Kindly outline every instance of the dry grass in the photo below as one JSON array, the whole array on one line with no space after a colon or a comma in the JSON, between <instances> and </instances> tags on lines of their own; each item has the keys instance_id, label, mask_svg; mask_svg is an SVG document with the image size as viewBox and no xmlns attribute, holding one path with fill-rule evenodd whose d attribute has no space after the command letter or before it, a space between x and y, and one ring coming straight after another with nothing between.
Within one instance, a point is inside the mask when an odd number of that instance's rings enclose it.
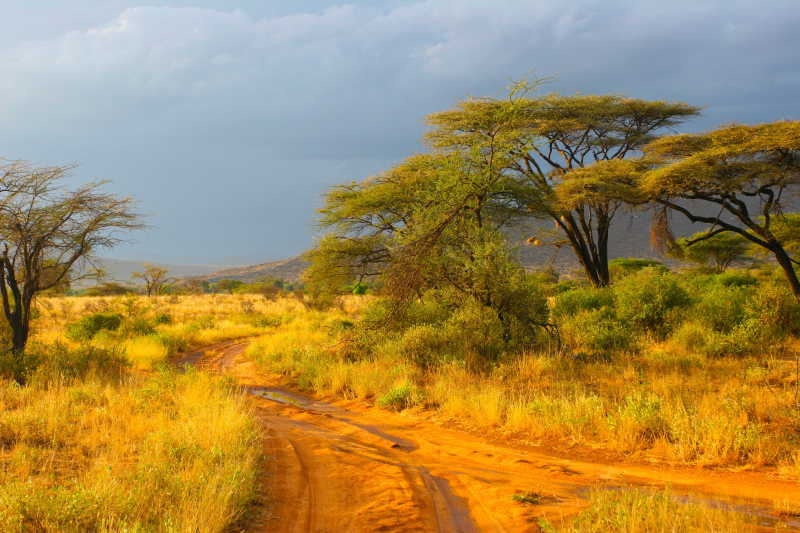
<instances>
[{"instance_id":1,"label":"dry grass","mask_svg":"<svg viewBox=\"0 0 800 533\"><path fill-rule=\"evenodd\" d=\"M338 310L327 313L299 311L279 329L267 333L252 344L247 353L267 369L293 376L304 388L351 398L367 398L392 408L420 405L434 408L464 424L479 427L493 427L517 433L525 439L548 441L555 439L607 448L626 454L642 454L670 462L706 465L777 466L784 477L800 478L800 445L794 437L800 429L800 419L794 407L795 379L793 363L767 357L712 358L676 345L650 343L638 353L619 353L611 360L580 360L536 354L524 355L494 366L490 371L477 373L457 362L437 366L424 373L387 350L361 360L343 341L342 331L335 323L356 320L358 308L345 312Z\"/></svg>"},{"instance_id":2,"label":"dry grass","mask_svg":"<svg viewBox=\"0 0 800 533\"><path fill-rule=\"evenodd\" d=\"M220 532L239 516L253 495L259 447L257 426L242 398L214 378L194 373L186 375L163 374L148 378L131 378L120 386L96 380L20 388L5 382L0 387L0 531L141 531Z\"/></svg>"},{"instance_id":3,"label":"dry grass","mask_svg":"<svg viewBox=\"0 0 800 533\"><path fill-rule=\"evenodd\" d=\"M91 531L217 532L226 530L244 512L253 496L261 448L259 426L240 393L234 391L224 380L197 373L177 374L163 363L179 349L262 333L274 328L285 314L299 312L300 303L291 301L272 302L256 296L197 296L193 297L49 298L40 299L30 351L41 360L27 387L20 387L9 381L0 381L0 531L86 532ZM77 341L66 336L66 325L97 312L122 314L122 326L116 331L102 330L90 340Z\"/></svg>"},{"instance_id":4,"label":"dry grass","mask_svg":"<svg viewBox=\"0 0 800 533\"><path fill-rule=\"evenodd\" d=\"M753 531L755 524L744 516L735 512L683 501L671 494L668 490L659 492L633 489L594 489L589 494L588 508L566 524L558 528L546 523L541 524L543 531L570 533L663 533L686 532L723 532L732 533Z\"/></svg>"}]
</instances>

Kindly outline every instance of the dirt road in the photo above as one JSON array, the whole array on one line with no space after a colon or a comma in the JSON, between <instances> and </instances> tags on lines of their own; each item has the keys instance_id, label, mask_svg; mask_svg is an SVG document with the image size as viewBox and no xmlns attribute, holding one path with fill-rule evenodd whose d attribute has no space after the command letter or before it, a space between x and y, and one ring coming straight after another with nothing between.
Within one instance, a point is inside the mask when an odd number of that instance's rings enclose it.
<instances>
[{"instance_id":1,"label":"dirt road","mask_svg":"<svg viewBox=\"0 0 800 533\"><path fill-rule=\"evenodd\" d=\"M487 439L409 414L397 414L353 401L324 401L280 387L280 377L260 375L242 355L246 343L222 344L187 357L184 362L231 376L250 393L266 428L265 453L268 463L263 489L267 506L247 524L248 530L278 532L462 532L485 531L512 532L537 531L539 518L555 521L582 508L583 496L590 487L666 487L686 500L729 509L755 516L766 531L781 522L789 526L781 531L800 531L800 519L777 517L776 504L800 509L800 484L779 480L765 473L712 471L698 468L670 468L636 464L606 464L598 460L578 460L549 449L490 443ZM516 493L534 492L540 498L536 504L519 503L512 498Z\"/></svg>"}]
</instances>

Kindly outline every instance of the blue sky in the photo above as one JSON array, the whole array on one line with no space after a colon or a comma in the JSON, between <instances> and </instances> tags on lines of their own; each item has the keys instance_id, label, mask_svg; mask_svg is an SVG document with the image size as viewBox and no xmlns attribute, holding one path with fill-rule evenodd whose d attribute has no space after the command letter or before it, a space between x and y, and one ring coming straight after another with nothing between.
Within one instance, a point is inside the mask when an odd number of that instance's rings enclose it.
<instances>
[{"instance_id":1,"label":"blue sky","mask_svg":"<svg viewBox=\"0 0 800 533\"><path fill-rule=\"evenodd\" d=\"M558 76L548 89L568 93L614 93L646 98L680 100L705 107L704 116L685 126L690 130L706 129L722 123L798 119L800 87L800 5L796 0L750 1L493 0L365 1L342 3L318 0L185 0L168 2L119 0L7 0L0 23L0 156L45 164L80 163L72 180L111 179L110 190L137 198L153 227L111 253L113 257L179 263L248 263L282 258L305 250L313 243L315 211L325 190L333 184L369 176L422 149L425 114L449 107L466 96L499 96L511 80L529 75Z\"/></svg>"}]
</instances>

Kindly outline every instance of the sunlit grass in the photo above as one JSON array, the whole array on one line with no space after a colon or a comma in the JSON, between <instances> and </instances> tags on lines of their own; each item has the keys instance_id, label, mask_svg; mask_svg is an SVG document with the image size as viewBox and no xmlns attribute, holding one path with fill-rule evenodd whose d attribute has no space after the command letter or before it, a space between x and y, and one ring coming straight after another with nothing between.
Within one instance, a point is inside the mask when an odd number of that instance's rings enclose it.
<instances>
[{"instance_id":1,"label":"sunlit grass","mask_svg":"<svg viewBox=\"0 0 800 533\"><path fill-rule=\"evenodd\" d=\"M215 378L195 373L180 375L166 373L142 380L137 378L120 385L96 380L20 388L8 382L0 384L0 465L0 531L152 531L221 532L241 514L253 496L259 450L257 425L242 398Z\"/></svg>"},{"instance_id":2,"label":"sunlit grass","mask_svg":"<svg viewBox=\"0 0 800 533\"><path fill-rule=\"evenodd\" d=\"M589 494L588 508L564 525L558 528L546 523L541 524L544 531L558 531L564 533L663 533L686 532L724 532L729 533L753 531L755 524L739 513L680 500L668 491L654 491L631 489L594 489Z\"/></svg>"},{"instance_id":3,"label":"sunlit grass","mask_svg":"<svg viewBox=\"0 0 800 533\"><path fill-rule=\"evenodd\" d=\"M266 370L291 376L302 387L322 393L372 400L395 409L418 405L436 409L444 415L476 428L493 427L531 439L601 446L625 454L641 454L671 462L706 465L777 466L784 477L798 478L798 443L791 437L800 427L794 408L794 371L789 361L754 357L713 358L665 343L649 343L638 353L621 353L608 360L583 360L534 353L521 355L498 364L486 372L475 372L458 362L439 365L423 372L388 349L362 359L344 340L353 338L334 326L337 321L356 322L357 312L296 310L291 320L259 337L246 352Z\"/></svg>"}]
</instances>

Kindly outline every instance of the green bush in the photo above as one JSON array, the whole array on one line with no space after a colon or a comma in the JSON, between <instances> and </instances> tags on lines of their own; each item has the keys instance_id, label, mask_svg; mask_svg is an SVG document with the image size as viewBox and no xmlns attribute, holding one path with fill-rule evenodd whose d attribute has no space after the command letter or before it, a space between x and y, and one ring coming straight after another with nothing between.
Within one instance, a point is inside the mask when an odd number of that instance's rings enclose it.
<instances>
[{"instance_id":1,"label":"green bush","mask_svg":"<svg viewBox=\"0 0 800 533\"><path fill-rule=\"evenodd\" d=\"M695 318L715 331L722 332L728 332L742 322L745 318L745 309L753 293L751 289L738 285L713 284L707 287L700 293L691 313Z\"/></svg>"},{"instance_id":2,"label":"green bush","mask_svg":"<svg viewBox=\"0 0 800 533\"><path fill-rule=\"evenodd\" d=\"M123 329L123 333L127 336L133 337L136 336L145 336L154 334L156 332L155 328L148 320L143 317L136 317L125 322Z\"/></svg>"},{"instance_id":3,"label":"green bush","mask_svg":"<svg viewBox=\"0 0 800 533\"><path fill-rule=\"evenodd\" d=\"M171 315L165 312L157 313L154 318L153 322L158 325L167 324L171 324L173 320Z\"/></svg>"},{"instance_id":4,"label":"green bush","mask_svg":"<svg viewBox=\"0 0 800 533\"><path fill-rule=\"evenodd\" d=\"M417 387L409 383L403 383L392 388L379 398L377 403L380 407L400 411L412 407L420 402L421 393Z\"/></svg>"},{"instance_id":5,"label":"green bush","mask_svg":"<svg viewBox=\"0 0 800 533\"><path fill-rule=\"evenodd\" d=\"M730 340L727 336L711 328L705 323L697 321L687 321L680 325L675 331L671 337L673 342L691 352L702 355L714 357L724 355L726 352L731 351Z\"/></svg>"},{"instance_id":6,"label":"green bush","mask_svg":"<svg viewBox=\"0 0 800 533\"><path fill-rule=\"evenodd\" d=\"M441 327L428 324L409 326L391 346L400 356L422 367L428 367L453 357L453 344Z\"/></svg>"},{"instance_id":7,"label":"green bush","mask_svg":"<svg viewBox=\"0 0 800 533\"><path fill-rule=\"evenodd\" d=\"M762 335L765 339L776 338L783 338L788 335L800 333L800 303L785 285L772 283L760 286L753 294L745 306L745 319L752 322L760 329Z\"/></svg>"},{"instance_id":8,"label":"green bush","mask_svg":"<svg viewBox=\"0 0 800 533\"><path fill-rule=\"evenodd\" d=\"M66 326L66 334L68 338L77 341L87 341L92 339L96 334L102 330L116 331L122 323L122 316L117 313L96 313L91 315L86 316L75 322L71 323Z\"/></svg>"},{"instance_id":9,"label":"green bush","mask_svg":"<svg viewBox=\"0 0 800 533\"><path fill-rule=\"evenodd\" d=\"M555 297L555 302L552 309L552 314L556 319L560 319L575 315L582 311L598 310L604 307L614 308L614 296L610 289L606 288L600 288L586 287L573 289L559 294Z\"/></svg>"},{"instance_id":10,"label":"green bush","mask_svg":"<svg viewBox=\"0 0 800 533\"><path fill-rule=\"evenodd\" d=\"M615 316L613 310L607 307L599 309L582 310L576 314L565 319L560 325L562 340L572 352L587 351L593 353L604 353L629 349L633 344L634 339L630 329L625 327Z\"/></svg>"},{"instance_id":11,"label":"green bush","mask_svg":"<svg viewBox=\"0 0 800 533\"><path fill-rule=\"evenodd\" d=\"M646 268L618 282L613 288L618 318L627 325L643 332L658 336L667 335L678 321L677 311L688 307L691 301L687 292L680 286L676 277L670 272L655 268Z\"/></svg>"},{"instance_id":12,"label":"green bush","mask_svg":"<svg viewBox=\"0 0 800 533\"><path fill-rule=\"evenodd\" d=\"M47 381L55 379L82 379L89 375L111 379L120 379L129 367L129 363L124 354L113 350L108 350L90 346L82 346L72 350L60 343L48 346L33 346L27 351L37 360L37 367L34 375L36 379L41 379Z\"/></svg>"},{"instance_id":13,"label":"green bush","mask_svg":"<svg viewBox=\"0 0 800 533\"><path fill-rule=\"evenodd\" d=\"M612 278L620 278L634 273L646 268L654 268L666 270L666 267L660 262L652 259L642 258L616 258L609 261L608 266Z\"/></svg>"}]
</instances>

